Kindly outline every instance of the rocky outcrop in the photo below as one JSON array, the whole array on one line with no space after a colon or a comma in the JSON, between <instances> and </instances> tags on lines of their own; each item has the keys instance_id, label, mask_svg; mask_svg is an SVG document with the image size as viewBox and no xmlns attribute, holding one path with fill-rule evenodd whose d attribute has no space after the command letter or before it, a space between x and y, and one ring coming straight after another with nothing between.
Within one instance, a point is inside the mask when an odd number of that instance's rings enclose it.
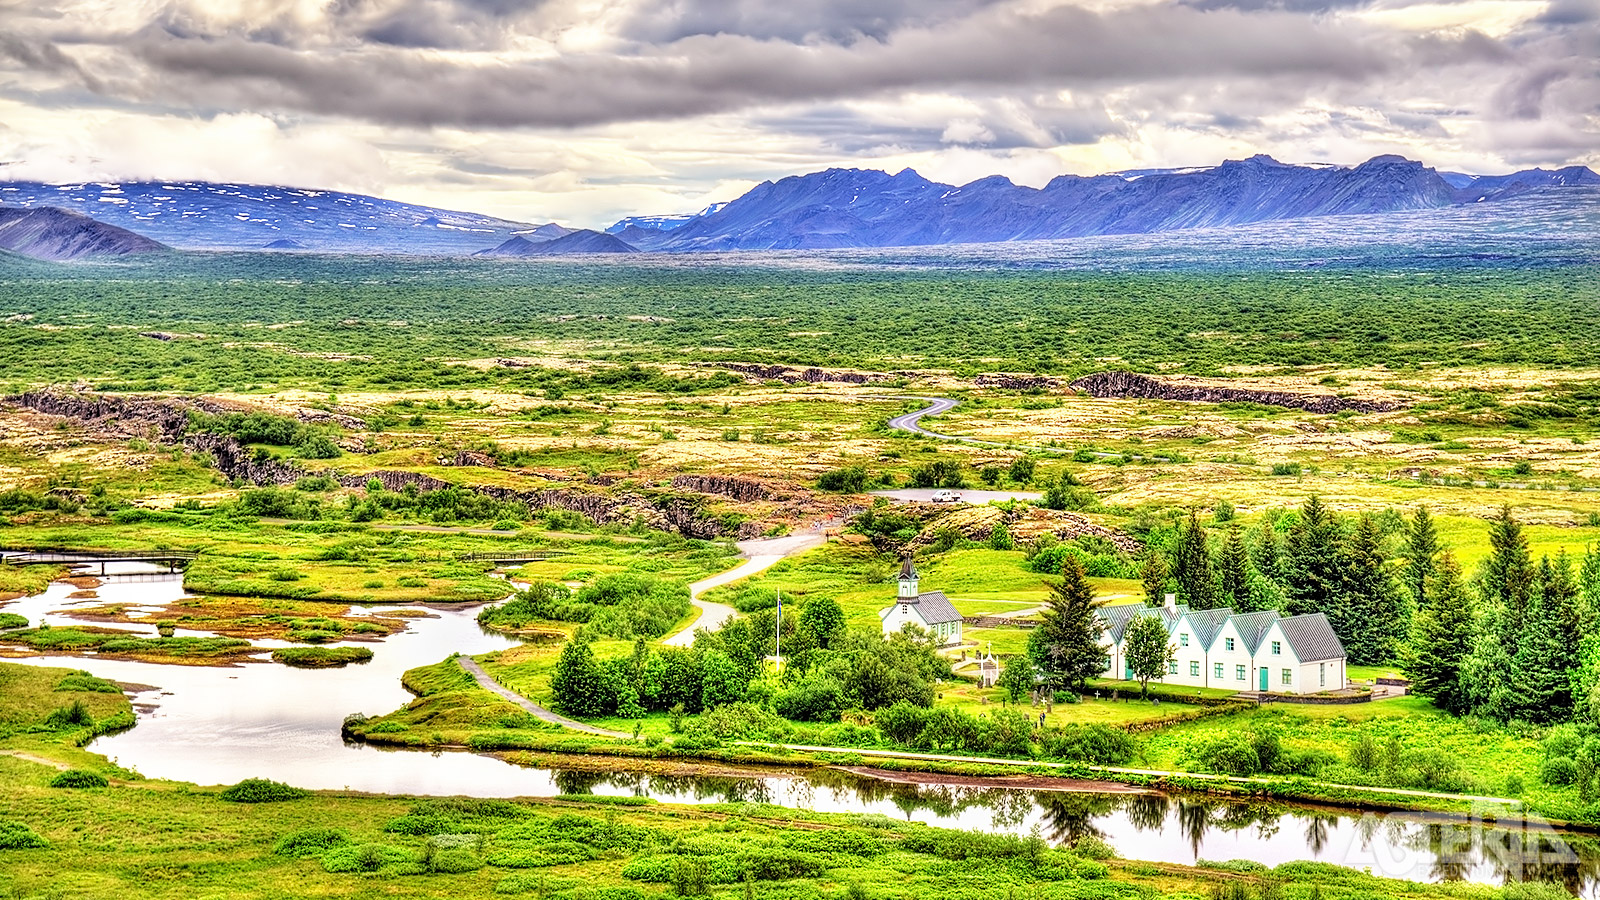
<instances>
[{"instance_id":1,"label":"rocky outcrop","mask_svg":"<svg viewBox=\"0 0 1600 900\"><path fill-rule=\"evenodd\" d=\"M468 450L458 450L452 455L443 455L436 458L437 463L444 466L467 467L496 467L496 461L487 454L481 452Z\"/></svg>"},{"instance_id":2,"label":"rocky outcrop","mask_svg":"<svg viewBox=\"0 0 1600 900\"><path fill-rule=\"evenodd\" d=\"M183 447L193 453L209 455L214 467L231 481L240 480L260 486L287 486L312 473L293 463L253 454L232 437L213 433L197 433L183 437Z\"/></svg>"},{"instance_id":3,"label":"rocky outcrop","mask_svg":"<svg viewBox=\"0 0 1600 900\"><path fill-rule=\"evenodd\" d=\"M1002 374L978 375L974 380L974 386L981 388L994 388L1006 390L1046 390L1059 387L1061 383L1059 379L1043 376L1025 376Z\"/></svg>"},{"instance_id":4,"label":"rocky outcrop","mask_svg":"<svg viewBox=\"0 0 1600 900\"><path fill-rule=\"evenodd\" d=\"M20 405L41 413L75 419L82 422L99 432L122 437L154 438L167 443L174 443L181 437L189 422L187 404L174 400L47 390L26 392L14 399Z\"/></svg>"},{"instance_id":5,"label":"rocky outcrop","mask_svg":"<svg viewBox=\"0 0 1600 900\"><path fill-rule=\"evenodd\" d=\"M1400 404L1387 401L1357 399L1327 394L1302 393L1235 387L1185 379L1166 380L1129 372L1103 372L1076 379L1069 387L1097 398L1150 399L1211 403L1230 402L1248 402L1320 413L1334 413L1346 410L1361 412L1386 412L1401 408Z\"/></svg>"},{"instance_id":6,"label":"rocky outcrop","mask_svg":"<svg viewBox=\"0 0 1600 900\"><path fill-rule=\"evenodd\" d=\"M717 367L745 375L758 380L778 380L789 384L830 382L835 383L866 384L894 380L904 373L874 373L829 371L816 368L797 369L789 366L730 363L719 363Z\"/></svg>"},{"instance_id":7,"label":"rocky outcrop","mask_svg":"<svg viewBox=\"0 0 1600 900\"><path fill-rule=\"evenodd\" d=\"M769 499L772 494L766 485L758 481L730 476L684 474L674 477L671 482L671 487L677 490L685 490L728 497L743 502L751 502Z\"/></svg>"}]
</instances>

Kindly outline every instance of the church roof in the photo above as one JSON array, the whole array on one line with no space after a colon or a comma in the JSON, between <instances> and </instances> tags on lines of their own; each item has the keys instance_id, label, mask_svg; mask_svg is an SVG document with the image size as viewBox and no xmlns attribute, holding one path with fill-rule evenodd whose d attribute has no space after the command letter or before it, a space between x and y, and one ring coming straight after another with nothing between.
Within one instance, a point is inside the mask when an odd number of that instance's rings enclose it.
<instances>
[{"instance_id":1,"label":"church roof","mask_svg":"<svg viewBox=\"0 0 1600 900\"><path fill-rule=\"evenodd\" d=\"M913 606L921 620L930 625L959 621L963 618L943 592L937 591L919 594L916 598L903 599L899 602Z\"/></svg>"},{"instance_id":2,"label":"church roof","mask_svg":"<svg viewBox=\"0 0 1600 900\"><path fill-rule=\"evenodd\" d=\"M904 580L916 579L918 577L911 554L907 554L903 558L902 568L899 575L899 579Z\"/></svg>"}]
</instances>

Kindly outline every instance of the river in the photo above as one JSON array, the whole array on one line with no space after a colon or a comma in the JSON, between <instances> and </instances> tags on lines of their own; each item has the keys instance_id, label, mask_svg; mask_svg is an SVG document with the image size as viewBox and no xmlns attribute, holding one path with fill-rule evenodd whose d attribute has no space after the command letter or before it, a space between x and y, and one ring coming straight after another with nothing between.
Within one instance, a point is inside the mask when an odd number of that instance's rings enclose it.
<instances>
[{"instance_id":1,"label":"river","mask_svg":"<svg viewBox=\"0 0 1600 900\"><path fill-rule=\"evenodd\" d=\"M371 663L330 670L303 670L265 662L223 667L163 665L90 657L35 657L17 662L80 668L122 683L149 687L134 693L138 726L94 741L92 749L146 776L215 786L259 776L314 789L346 789L388 794L506 797L583 793L649 796L668 803L758 802L819 811L876 814L948 827L1040 835L1067 844L1088 833L1102 838L1128 859L1187 864L1199 861L1249 860L1271 866L1294 860L1318 860L1416 881L1462 880L1497 884L1514 875L1558 881L1580 896L1600 898L1600 849L1587 837L1572 838L1532 825L1521 828L1487 827L1419 814L1364 815L1341 811L1159 794L1107 794L887 782L835 770L759 772L746 777L619 774L523 767L468 752L389 751L342 741L339 724L349 713L381 714L412 699L399 683L405 669L437 662L452 653L478 654L511 647L516 641L478 627L474 608L432 609L433 617L410 620L408 630L367 646L375 652ZM67 612L77 605L123 604L138 613L184 597L181 576L107 576L94 599L72 599L73 587L63 583L0 607L36 622L73 623ZM125 627L154 635L154 625Z\"/></svg>"}]
</instances>

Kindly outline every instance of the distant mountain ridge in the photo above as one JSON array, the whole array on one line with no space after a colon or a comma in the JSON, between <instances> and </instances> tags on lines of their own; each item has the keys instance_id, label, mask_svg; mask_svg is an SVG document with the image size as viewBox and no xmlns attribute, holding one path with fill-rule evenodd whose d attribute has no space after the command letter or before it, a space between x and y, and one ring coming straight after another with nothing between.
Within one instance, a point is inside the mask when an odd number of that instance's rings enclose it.
<instances>
[{"instance_id":1,"label":"distant mountain ridge","mask_svg":"<svg viewBox=\"0 0 1600 900\"><path fill-rule=\"evenodd\" d=\"M672 252L886 247L1038 240L1232 226L1295 218L1420 210L1509 197L1531 190L1600 184L1600 177L1587 168L1535 169L1503 176L1457 176L1455 183L1420 163L1395 156L1379 156L1357 166L1291 165L1261 155L1204 169L1144 170L1097 176L1059 176L1040 189L1017 185L996 175L958 187L930 181L909 168L893 175L875 170L835 169L763 183L722 208L665 230L639 227L639 218L620 221L620 234L641 249Z\"/></svg>"},{"instance_id":2,"label":"distant mountain ridge","mask_svg":"<svg viewBox=\"0 0 1600 900\"><path fill-rule=\"evenodd\" d=\"M522 257L609 254L630 254L639 252L636 248L616 236L587 229L581 229L555 239L546 241L531 241L522 236L514 236L495 248L479 251L475 256Z\"/></svg>"},{"instance_id":3,"label":"distant mountain ridge","mask_svg":"<svg viewBox=\"0 0 1600 900\"><path fill-rule=\"evenodd\" d=\"M140 234L95 220L75 211L51 207L28 208L0 207L0 249L37 259L53 261L72 261L123 256L163 251L169 248Z\"/></svg>"},{"instance_id":4,"label":"distant mountain ridge","mask_svg":"<svg viewBox=\"0 0 1600 900\"><path fill-rule=\"evenodd\" d=\"M139 233L178 249L249 251L265 249L320 252L464 255L516 235L547 241L571 232L557 224L534 225L471 213L421 206L351 193L276 186L201 182L153 182L50 184L0 181L0 205L28 207L51 206L75 210L92 218Z\"/></svg>"}]
</instances>

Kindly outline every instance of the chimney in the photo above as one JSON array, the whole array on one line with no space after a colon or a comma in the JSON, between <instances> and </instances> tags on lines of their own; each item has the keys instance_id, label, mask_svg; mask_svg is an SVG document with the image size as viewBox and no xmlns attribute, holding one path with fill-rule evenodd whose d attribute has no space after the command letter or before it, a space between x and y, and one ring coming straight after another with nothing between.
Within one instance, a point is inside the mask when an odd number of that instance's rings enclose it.
<instances>
[{"instance_id":1,"label":"chimney","mask_svg":"<svg viewBox=\"0 0 1600 900\"><path fill-rule=\"evenodd\" d=\"M1173 612L1176 610L1176 597L1175 593L1166 593L1164 600L1164 606L1166 610Z\"/></svg>"}]
</instances>

